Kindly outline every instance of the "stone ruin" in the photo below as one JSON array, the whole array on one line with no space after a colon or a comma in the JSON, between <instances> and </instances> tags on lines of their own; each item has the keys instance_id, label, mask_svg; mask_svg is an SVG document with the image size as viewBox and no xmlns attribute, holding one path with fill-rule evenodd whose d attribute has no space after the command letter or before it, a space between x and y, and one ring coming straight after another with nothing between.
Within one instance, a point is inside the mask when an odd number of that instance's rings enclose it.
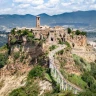
<instances>
[{"instance_id":1,"label":"stone ruin","mask_svg":"<svg viewBox=\"0 0 96 96\"><path fill-rule=\"evenodd\" d=\"M69 34L68 33L68 29L60 26L56 26L52 28L51 27L46 25L44 26L40 26L40 18L38 15L36 18L36 27L34 28L28 28L24 27L20 28L16 28L16 32L18 30L25 30L26 29L32 32L34 35L36 39L43 39L41 40L45 39L46 40L46 44L44 45L51 45L49 46L54 45L55 45L59 43L59 39L61 42L65 42L65 41L69 42L72 47L79 47L77 46L82 47L83 46L84 48L87 44L87 41L86 36L80 35L76 35L73 37Z\"/></svg>"}]
</instances>

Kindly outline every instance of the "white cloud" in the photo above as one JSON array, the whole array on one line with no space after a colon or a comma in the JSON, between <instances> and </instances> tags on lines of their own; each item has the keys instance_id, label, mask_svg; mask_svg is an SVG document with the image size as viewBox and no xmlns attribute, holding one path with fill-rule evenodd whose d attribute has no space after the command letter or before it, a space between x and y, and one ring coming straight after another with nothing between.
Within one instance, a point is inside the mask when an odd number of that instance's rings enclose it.
<instances>
[{"instance_id":1,"label":"white cloud","mask_svg":"<svg viewBox=\"0 0 96 96\"><path fill-rule=\"evenodd\" d=\"M96 9L96 4L94 4L89 6L91 7L89 8Z\"/></svg>"},{"instance_id":2,"label":"white cloud","mask_svg":"<svg viewBox=\"0 0 96 96\"><path fill-rule=\"evenodd\" d=\"M0 9L0 13L2 13L2 14L10 11L12 9L10 8L6 8L4 9Z\"/></svg>"},{"instance_id":3,"label":"white cloud","mask_svg":"<svg viewBox=\"0 0 96 96\"><path fill-rule=\"evenodd\" d=\"M45 6L47 7L51 7L55 6L59 4L60 0L49 0L46 4Z\"/></svg>"},{"instance_id":4,"label":"white cloud","mask_svg":"<svg viewBox=\"0 0 96 96\"><path fill-rule=\"evenodd\" d=\"M29 4L21 4L17 7L22 8L27 8L31 5Z\"/></svg>"},{"instance_id":5,"label":"white cloud","mask_svg":"<svg viewBox=\"0 0 96 96\"><path fill-rule=\"evenodd\" d=\"M58 14L66 12L70 12L80 10L95 10L96 8L96 0L2 0L2 4L0 1L0 14L31 14L36 15L42 13L46 13L50 15Z\"/></svg>"},{"instance_id":6,"label":"white cloud","mask_svg":"<svg viewBox=\"0 0 96 96\"><path fill-rule=\"evenodd\" d=\"M64 6L68 6L72 4L71 3L60 3Z\"/></svg>"},{"instance_id":7,"label":"white cloud","mask_svg":"<svg viewBox=\"0 0 96 96\"><path fill-rule=\"evenodd\" d=\"M44 3L44 0L13 0L13 2L18 3L27 3L35 5L39 5Z\"/></svg>"}]
</instances>

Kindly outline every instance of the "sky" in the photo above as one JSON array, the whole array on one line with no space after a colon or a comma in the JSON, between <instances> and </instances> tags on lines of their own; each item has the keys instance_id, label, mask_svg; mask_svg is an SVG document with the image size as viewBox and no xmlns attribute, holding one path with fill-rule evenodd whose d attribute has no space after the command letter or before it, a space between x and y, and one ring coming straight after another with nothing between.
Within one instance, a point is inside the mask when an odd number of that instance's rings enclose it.
<instances>
[{"instance_id":1,"label":"sky","mask_svg":"<svg viewBox=\"0 0 96 96\"><path fill-rule=\"evenodd\" d=\"M23 14L21 15L25 14L29 14L36 15L43 13L46 13L50 15L54 15L63 13L67 12L71 12L80 10L84 11L89 10L96 10L96 0L0 0L0 14Z\"/></svg>"}]
</instances>

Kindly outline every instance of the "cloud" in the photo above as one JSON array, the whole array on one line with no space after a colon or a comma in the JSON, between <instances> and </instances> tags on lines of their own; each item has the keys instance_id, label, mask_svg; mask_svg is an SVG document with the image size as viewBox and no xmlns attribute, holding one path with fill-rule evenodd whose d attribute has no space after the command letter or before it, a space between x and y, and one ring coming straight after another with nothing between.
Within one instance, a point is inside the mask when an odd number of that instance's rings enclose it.
<instances>
[{"instance_id":1,"label":"cloud","mask_svg":"<svg viewBox=\"0 0 96 96\"><path fill-rule=\"evenodd\" d=\"M71 3L60 3L64 6L68 6L72 4Z\"/></svg>"},{"instance_id":2,"label":"cloud","mask_svg":"<svg viewBox=\"0 0 96 96\"><path fill-rule=\"evenodd\" d=\"M13 0L14 3L26 3L24 4L28 3L34 5L39 5L44 3L44 0Z\"/></svg>"},{"instance_id":3,"label":"cloud","mask_svg":"<svg viewBox=\"0 0 96 96\"><path fill-rule=\"evenodd\" d=\"M31 14L36 15L42 13L46 13L50 15L59 14L66 12L70 12L80 10L96 10L96 0L2 0L2 4L0 1L0 14Z\"/></svg>"},{"instance_id":4,"label":"cloud","mask_svg":"<svg viewBox=\"0 0 96 96\"><path fill-rule=\"evenodd\" d=\"M27 8L31 5L29 4L22 4L18 5L18 8Z\"/></svg>"},{"instance_id":5,"label":"cloud","mask_svg":"<svg viewBox=\"0 0 96 96\"><path fill-rule=\"evenodd\" d=\"M6 8L4 9L0 9L0 13L2 13L2 14L10 11L12 9L10 8Z\"/></svg>"}]
</instances>

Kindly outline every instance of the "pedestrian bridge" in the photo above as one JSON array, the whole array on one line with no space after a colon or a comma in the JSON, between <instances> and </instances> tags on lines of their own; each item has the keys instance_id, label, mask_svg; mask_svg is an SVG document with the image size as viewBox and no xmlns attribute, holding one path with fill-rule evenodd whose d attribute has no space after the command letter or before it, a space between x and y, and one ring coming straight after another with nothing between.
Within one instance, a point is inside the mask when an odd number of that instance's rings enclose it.
<instances>
[{"instance_id":1,"label":"pedestrian bridge","mask_svg":"<svg viewBox=\"0 0 96 96\"><path fill-rule=\"evenodd\" d=\"M65 48L67 46L63 45L59 45L59 47L58 48L54 50L49 53L49 69L50 67L52 77L56 80L57 84L61 85L60 86L60 90L65 90L63 91L67 90L71 90L74 94L79 94L77 93L82 91L82 89L73 84L63 77L62 75L56 66L54 60L54 55L59 51Z\"/></svg>"}]
</instances>

